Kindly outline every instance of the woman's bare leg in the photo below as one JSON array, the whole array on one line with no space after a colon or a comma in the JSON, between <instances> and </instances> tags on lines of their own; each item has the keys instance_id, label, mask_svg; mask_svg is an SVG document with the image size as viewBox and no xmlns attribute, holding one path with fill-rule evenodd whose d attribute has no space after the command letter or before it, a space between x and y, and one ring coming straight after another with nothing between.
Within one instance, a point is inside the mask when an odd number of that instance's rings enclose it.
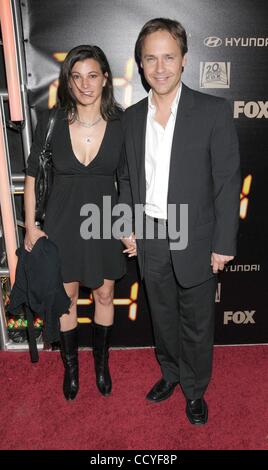
<instances>
[{"instance_id":1,"label":"woman's bare leg","mask_svg":"<svg viewBox=\"0 0 268 470\"><path fill-rule=\"evenodd\" d=\"M70 313L63 314L60 318L60 324L62 333L63 332L68 331L74 329L77 325L77 303L79 291L79 283L77 282L72 282L70 283L64 283L64 287L67 294L70 298L72 303L71 304L69 311Z\"/></svg>"},{"instance_id":2,"label":"woman's bare leg","mask_svg":"<svg viewBox=\"0 0 268 470\"><path fill-rule=\"evenodd\" d=\"M105 326L109 326L113 324L114 318L114 307L113 303L114 291L114 286L115 280L109 280L105 279L104 284L100 287L93 290L93 295L95 303L95 313L94 320L97 324Z\"/></svg>"}]
</instances>

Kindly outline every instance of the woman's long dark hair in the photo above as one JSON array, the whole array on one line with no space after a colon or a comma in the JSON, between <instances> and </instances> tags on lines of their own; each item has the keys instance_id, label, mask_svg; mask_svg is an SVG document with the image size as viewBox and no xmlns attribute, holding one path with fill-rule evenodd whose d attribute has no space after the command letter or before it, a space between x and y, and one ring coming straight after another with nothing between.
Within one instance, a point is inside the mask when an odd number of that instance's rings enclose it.
<instances>
[{"instance_id":1,"label":"woman's long dark hair","mask_svg":"<svg viewBox=\"0 0 268 470\"><path fill-rule=\"evenodd\" d=\"M121 108L119 104L115 101L113 89L113 82L111 70L107 59L102 49L94 45L80 45L70 50L67 55L62 65L59 79L58 96L59 105L64 108L71 122L73 122L77 116L77 101L72 91L69 86L69 82L71 77L71 72L74 65L77 61L83 61L87 59L95 59L99 64L103 74L106 74L107 78L106 84L103 88L102 94L100 111L102 116L105 121L116 119L118 119Z\"/></svg>"}]
</instances>

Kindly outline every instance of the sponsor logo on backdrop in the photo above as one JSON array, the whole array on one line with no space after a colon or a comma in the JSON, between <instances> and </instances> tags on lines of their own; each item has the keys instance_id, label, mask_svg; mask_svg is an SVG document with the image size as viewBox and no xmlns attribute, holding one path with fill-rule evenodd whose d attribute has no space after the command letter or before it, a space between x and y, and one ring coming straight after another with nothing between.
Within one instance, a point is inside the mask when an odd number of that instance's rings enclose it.
<instances>
[{"instance_id":1,"label":"sponsor logo on backdrop","mask_svg":"<svg viewBox=\"0 0 268 470\"><path fill-rule=\"evenodd\" d=\"M239 265L230 265L225 266L225 271L230 272L255 272L260 271L260 264L251 264L253 265L245 264L241 264Z\"/></svg>"},{"instance_id":2,"label":"sponsor logo on backdrop","mask_svg":"<svg viewBox=\"0 0 268 470\"><path fill-rule=\"evenodd\" d=\"M259 119L264 118L268 119L268 101L264 102L265 101L235 101L234 104L234 118L238 118L241 116L245 116L250 119L254 119L255 118Z\"/></svg>"},{"instance_id":3,"label":"sponsor logo on backdrop","mask_svg":"<svg viewBox=\"0 0 268 470\"><path fill-rule=\"evenodd\" d=\"M268 38L266 37L227 37L223 39L220 38L216 36L212 36L205 38L203 42L205 46L214 48L222 45L226 47L267 47L268 45Z\"/></svg>"},{"instance_id":4,"label":"sponsor logo on backdrop","mask_svg":"<svg viewBox=\"0 0 268 470\"><path fill-rule=\"evenodd\" d=\"M222 45L222 39L216 36L211 36L204 39L204 44L208 47L218 47Z\"/></svg>"},{"instance_id":5,"label":"sponsor logo on backdrop","mask_svg":"<svg viewBox=\"0 0 268 470\"><path fill-rule=\"evenodd\" d=\"M254 316L256 312L255 310L250 310L252 311L234 311L236 312L230 311L225 311L224 314L224 319L223 321L224 325L228 325L229 323L233 323L238 325L255 324L255 321L253 317Z\"/></svg>"},{"instance_id":6,"label":"sponsor logo on backdrop","mask_svg":"<svg viewBox=\"0 0 268 470\"><path fill-rule=\"evenodd\" d=\"M200 88L230 88L230 62L200 62Z\"/></svg>"}]
</instances>

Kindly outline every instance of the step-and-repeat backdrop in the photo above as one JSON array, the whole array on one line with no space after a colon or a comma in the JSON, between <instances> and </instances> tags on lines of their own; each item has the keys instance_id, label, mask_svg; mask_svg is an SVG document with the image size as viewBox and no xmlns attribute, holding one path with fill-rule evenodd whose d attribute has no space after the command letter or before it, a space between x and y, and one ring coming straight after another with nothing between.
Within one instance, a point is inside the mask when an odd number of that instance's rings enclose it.
<instances>
[{"instance_id":1,"label":"step-and-repeat backdrop","mask_svg":"<svg viewBox=\"0 0 268 470\"><path fill-rule=\"evenodd\" d=\"M133 50L138 33L144 23L152 17L169 17L179 20L187 30L189 41L188 63L183 74L183 81L189 86L202 92L225 97L230 101L240 141L243 183L241 195L241 218L237 258L220 276L216 298L216 344L266 343L268 338L267 293L267 252L265 244L267 240L267 171L268 167L267 120L268 116L267 83L268 69L267 52L268 48L267 21L268 6L266 0L244 0L237 2L230 0L64 0L49 1L25 0L21 3L30 106L33 110L33 126L35 110L55 105L60 65L68 50L79 44L97 44L105 51L113 71L116 98L125 108L146 96L134 61ZM132 259L128 264L128 273L116 286L115 302L116 310L116 324L113 337L114 345L133 346L151 345L153 341L149 313L143 286L139 281L136 260ZM89 325L94 307L88 290L81 287L79 304L80 338L81 345L88 345L90 341Z\"/></svg>"}]
</instances>

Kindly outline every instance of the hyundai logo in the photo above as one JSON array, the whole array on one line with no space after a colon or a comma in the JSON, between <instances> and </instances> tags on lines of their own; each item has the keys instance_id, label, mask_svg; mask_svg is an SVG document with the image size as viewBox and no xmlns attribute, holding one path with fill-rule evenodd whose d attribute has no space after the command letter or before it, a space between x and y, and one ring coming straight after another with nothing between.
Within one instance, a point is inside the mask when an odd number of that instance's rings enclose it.
<instances>
[{"instance_id":1,"label":"hyundai logo","mask_svg":"<svg viewBox=\"0 0 268 470\"><path fill-rule=\"evenodd\" d=\"M218 47L222 44L222 40L218 37L214 36L212 36L204 39L204 44L209 47Z\"/></svg>"}]
</instances>

